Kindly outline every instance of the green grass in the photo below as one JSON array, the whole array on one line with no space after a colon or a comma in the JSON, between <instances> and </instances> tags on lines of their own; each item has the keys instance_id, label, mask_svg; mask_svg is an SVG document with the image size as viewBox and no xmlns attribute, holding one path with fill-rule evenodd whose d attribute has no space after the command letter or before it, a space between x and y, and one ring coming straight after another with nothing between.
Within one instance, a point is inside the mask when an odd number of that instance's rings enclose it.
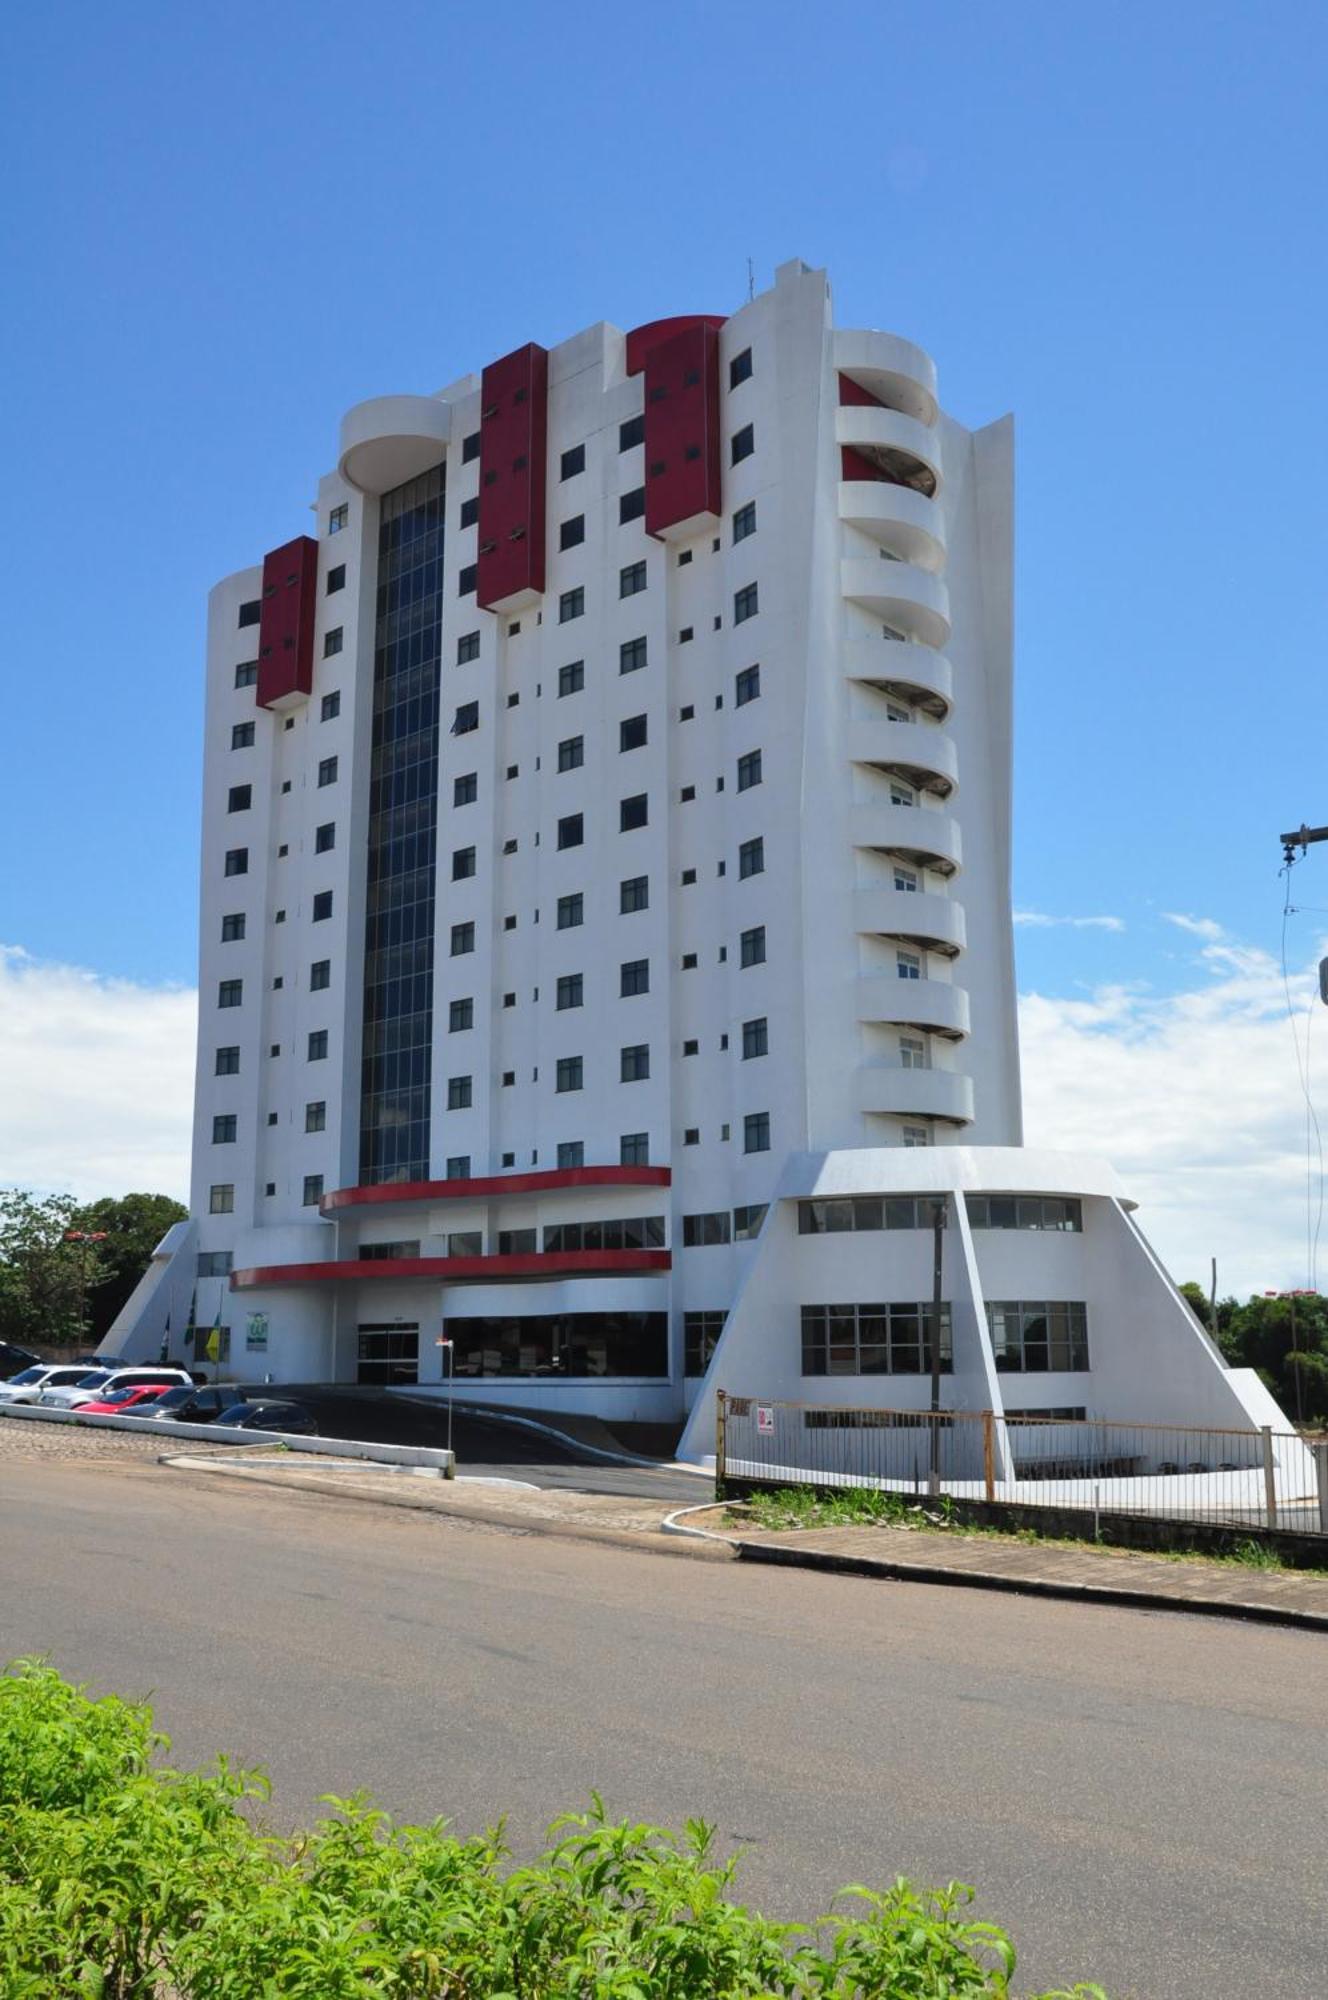
<instances>
[{"instance_id":1,"label":"green grass","mask_svg":"<svg viewBox=\"0 0 1328 2000\"><path fill-rule=\"evenodd\" d=\"M0 1679L0 1994L7 2000L518 2000L906 2000L1012 2000L1016 1951L1005 1931L975 1915L973 1891L961 1884L920 1891L901 1878L881 1889L846 1887L828 1914L776 1923L733 1899L737 1859L716 1856L712 1827L693 1819L682 1832L608 1818L599 1800L552 1823L547 1848L532 1865L514 1866L500 1828L462 1840L441 1819L425 1827L395 1824L363 1797L323 1800L329 1811L309 1832L278 1838L254 1824L268 1795L265 1780L220 1761L211 1773L181 1773L160 1763L167 1745L147 1708L109 1697L93 1701L39 1661L18 1661ZM1106 2000L1100 1987L1082 1985L1040 2000Z\"/></svg>"}]
</instances>

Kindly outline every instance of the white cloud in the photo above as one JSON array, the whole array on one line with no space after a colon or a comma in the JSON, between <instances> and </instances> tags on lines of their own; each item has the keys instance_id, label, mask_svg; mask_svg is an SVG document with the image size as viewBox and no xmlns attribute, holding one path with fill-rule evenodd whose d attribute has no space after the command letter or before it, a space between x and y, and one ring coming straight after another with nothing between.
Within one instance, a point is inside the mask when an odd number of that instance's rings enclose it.
<instances>
[{"instance_id":1,"label":"white cloud","mask_svg":"<svg viewBox=\"0 0 1328 2000\"><path fill-rule=\"evenodd\" d=\"M81 1199L142 1189L187 1199L197 997L192 990L109 979L80 968L41 961L14 947L0 946L0 1184L73 1194Z\"/></svg>"},{"instance_id":2,"label":"white cloud","mask_svg":"<svg viewBox=\"0 0 1328 2000\"><path fill-rule=\"evenodd\" d=\"M1225 934L1223 927L1211 918L1197 917L1181 913L1163 912L1166 921L1188 933L1210 943L1215 943L1221 940Z\"/></svg>"},{"instance_id":3,"label":"white cloud","mask_svg":"<svg viewBox=\"0 0 1328 2000\"><path fill-rule=\"evenodd\" d=\"M1020 1007L1026 1142L1095 1152L1113 1161L1140 1207L1138 1219L1175 1277L1207 1283L1211 1255L1218 1257L1220 1290L1237 1293L1307 1282L1305 1114L1280 967L1264 952L1228 943L1208 943L1199 955L1208 975L1201 986L1165 995L1126 985L1105 985L1081 1000L1025 994ZM1302 1042L1318 1007L1313 970L1301 968L1291 979ZM1315 1046L1328 1062L1328 1020L1309 1033L1312 1095ZM1328 1281L1328 1216L1324 1217L1320 1265ZM1319 1112L1328 1131L1328 1094Z\"/></svg>"},{"instance_id":4,"label":"white cloud","mask_svg":"<svg viewBox=\"0 0 1328 2000\"><path fill-rule=\"evenodd\" d=\"M1027 928L1044 928L1066 927L1078 929L1099 929L1111 932L1124 932L1126 928L1124 920L1112 915L1088 916L1057 916L1030 910L1017 910L1012 914L1015 926Z\"/></svg>"}]
</instances>

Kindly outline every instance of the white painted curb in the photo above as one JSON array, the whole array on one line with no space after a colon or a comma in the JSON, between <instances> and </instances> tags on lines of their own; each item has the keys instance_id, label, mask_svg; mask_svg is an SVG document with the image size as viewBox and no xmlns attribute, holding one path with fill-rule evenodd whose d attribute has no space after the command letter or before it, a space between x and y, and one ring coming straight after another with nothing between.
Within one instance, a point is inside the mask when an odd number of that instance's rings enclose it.
<instances>
[{"instance_id":1,"label":"white painted curb","mask_svg":"<svg viewBox=\"0 0 1328 2000\"><path fill-rule=\"evenodd\" d=\"M234 1426L176 1422L169 1420L98 1414L83 1415L76 1410L0 1403L0 1417L128 1431L170 1439L184 1438L196 1444L220 1442L258 1448L282 1445L296 1451L438 1470L446 1477L454 1477L455 1454L444 1449L389 1444L267 1431L258 1432Z\"/></svg>"},{"instance_id":2,"label":"white painted curb","mask_svg":"<svg viewBox=\"0 0 1328 2000\"><path fill-rule=\"evenodd\" d=\"M662 1524L662 1532L717 1543L730 1549L738 1546L738 1539L712 1530L684 1524L687 1516L700 1512L709 1511L718 1503L712 1500L675 1510L666 1516Z\"/></svg>"}]
</instances>

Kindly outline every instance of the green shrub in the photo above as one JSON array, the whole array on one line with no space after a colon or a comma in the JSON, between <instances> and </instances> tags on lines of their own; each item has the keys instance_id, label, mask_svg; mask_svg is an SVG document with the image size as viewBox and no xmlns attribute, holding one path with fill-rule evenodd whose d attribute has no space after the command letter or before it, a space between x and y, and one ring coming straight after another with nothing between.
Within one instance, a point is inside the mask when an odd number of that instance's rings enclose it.
<instances>
[{"instance_id":1,"label":"green shrub","mask_svg":"<svg viewBox=\"0 0 1328 2000\"><path fill-rule=\"evenodd\" d=\"M731 1900L735 1861L714 1858L712 1828L693 1820L682 1833L606 1820L601 1804L554 1822L547 1851L532 1867L512 1867L500 1830L462 1841L442 1823L398 1827L363 1798L324 1801L332 1810L310 1832L281 1841L254 1830L244 1806L267 1796L264 1781L219 1763L212 1773L180 1773L155 1761L168 1746L147 1709L109 1697L94 1701L39 1662L20 1661L0 1679L0 1992L6 2000L447 2000L860 2000L997 2000L1009 1995L1016 1954L1004 1932L969 1915L973 1892L960 1885L922 1894L901 1879L886 1891L845 1890L842 1909L807 1926L773 1922Z\"/></svg>"}]
</instances>

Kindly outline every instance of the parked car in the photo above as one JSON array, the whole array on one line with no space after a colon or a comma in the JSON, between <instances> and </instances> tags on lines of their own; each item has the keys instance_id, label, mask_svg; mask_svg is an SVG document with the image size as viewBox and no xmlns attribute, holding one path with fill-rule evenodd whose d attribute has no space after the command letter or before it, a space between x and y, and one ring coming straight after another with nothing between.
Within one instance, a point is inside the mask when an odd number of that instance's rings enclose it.
<instances>
[{"instance_id":1,"label":"parked car","mask_svg":"<svg viewBox=\"0 0 1328 2000\"><path fill-rule=\"evenodd\" d=\"M0 1399L8 1403L33 1405L39 1403L41 1391L46 1387L69 1386L86 1380L89 1373L87 1364L80 1362L71 1364L36 1364L22 1371L8 1382L0 1383Z\"/></svg>"},{"instance_id":2,"label":"parked car","mask_svg":"<svg viewBox=\"0 0 1328 2000\"><path fill-rule=\"evenodd\" d=\"M146 1414L146 1407L166 1392L160 1385L136 1384L95 1393L90 1399L79 1403L77 1408L80 1415L97 1414Z\"/></svg>"},{"instance_id":3,"label":"parked car","mask_svg":"<svg viewBox=\"0 0 1328 2000\"><path fill-rule=\"evenodd\" d=\"M209 1423L215 1420L223 1409L235 1406L243 1397L243 1389L237 1384L203 1386L181 1385L164 1390L144 1414L172 1421L199 1423Z\"/></svg>"},{"instance_id":4,"label":"parked car","mask_svg":"<svg viewBox=\"0 0 1328 2000\"><path fill-rule=\"evenodd\" d=\"M190 1383L190 1378L184 1369L160 1366L102 1368L88 1372L81 1381L65 1386L45 1386L39 1394L38 1401L46 1407L75 1408L94 1395L103 1394L120 1387L141 1386L170 1387Z\"/></svg>"},{"instance_id":5,"label":"parked car","mask_svg":"<svg viewBox=\"0 0 1328 2000\"><path fill-rule=\"evenodd\" d=\"M257 1401L243 1400L231 1404L222 1410L216 1421L221 1426L233 1426L248 1430L280 1432L302 1435L319 1435L318 1425L310 1412L298 1403L279 1401Z\"/></svg>"},{"instance_id":6,"label":"parked car","mask_svg":"<svg viewBox=\"0 0 1328 2000\"><path fill-rule=\"evenodd\" d=\"M38 1356L12 1343L0 1340L0 1381L6 1381L13 1378L22 1370L43 1365Z\"/></svg>"}]
</instances>

